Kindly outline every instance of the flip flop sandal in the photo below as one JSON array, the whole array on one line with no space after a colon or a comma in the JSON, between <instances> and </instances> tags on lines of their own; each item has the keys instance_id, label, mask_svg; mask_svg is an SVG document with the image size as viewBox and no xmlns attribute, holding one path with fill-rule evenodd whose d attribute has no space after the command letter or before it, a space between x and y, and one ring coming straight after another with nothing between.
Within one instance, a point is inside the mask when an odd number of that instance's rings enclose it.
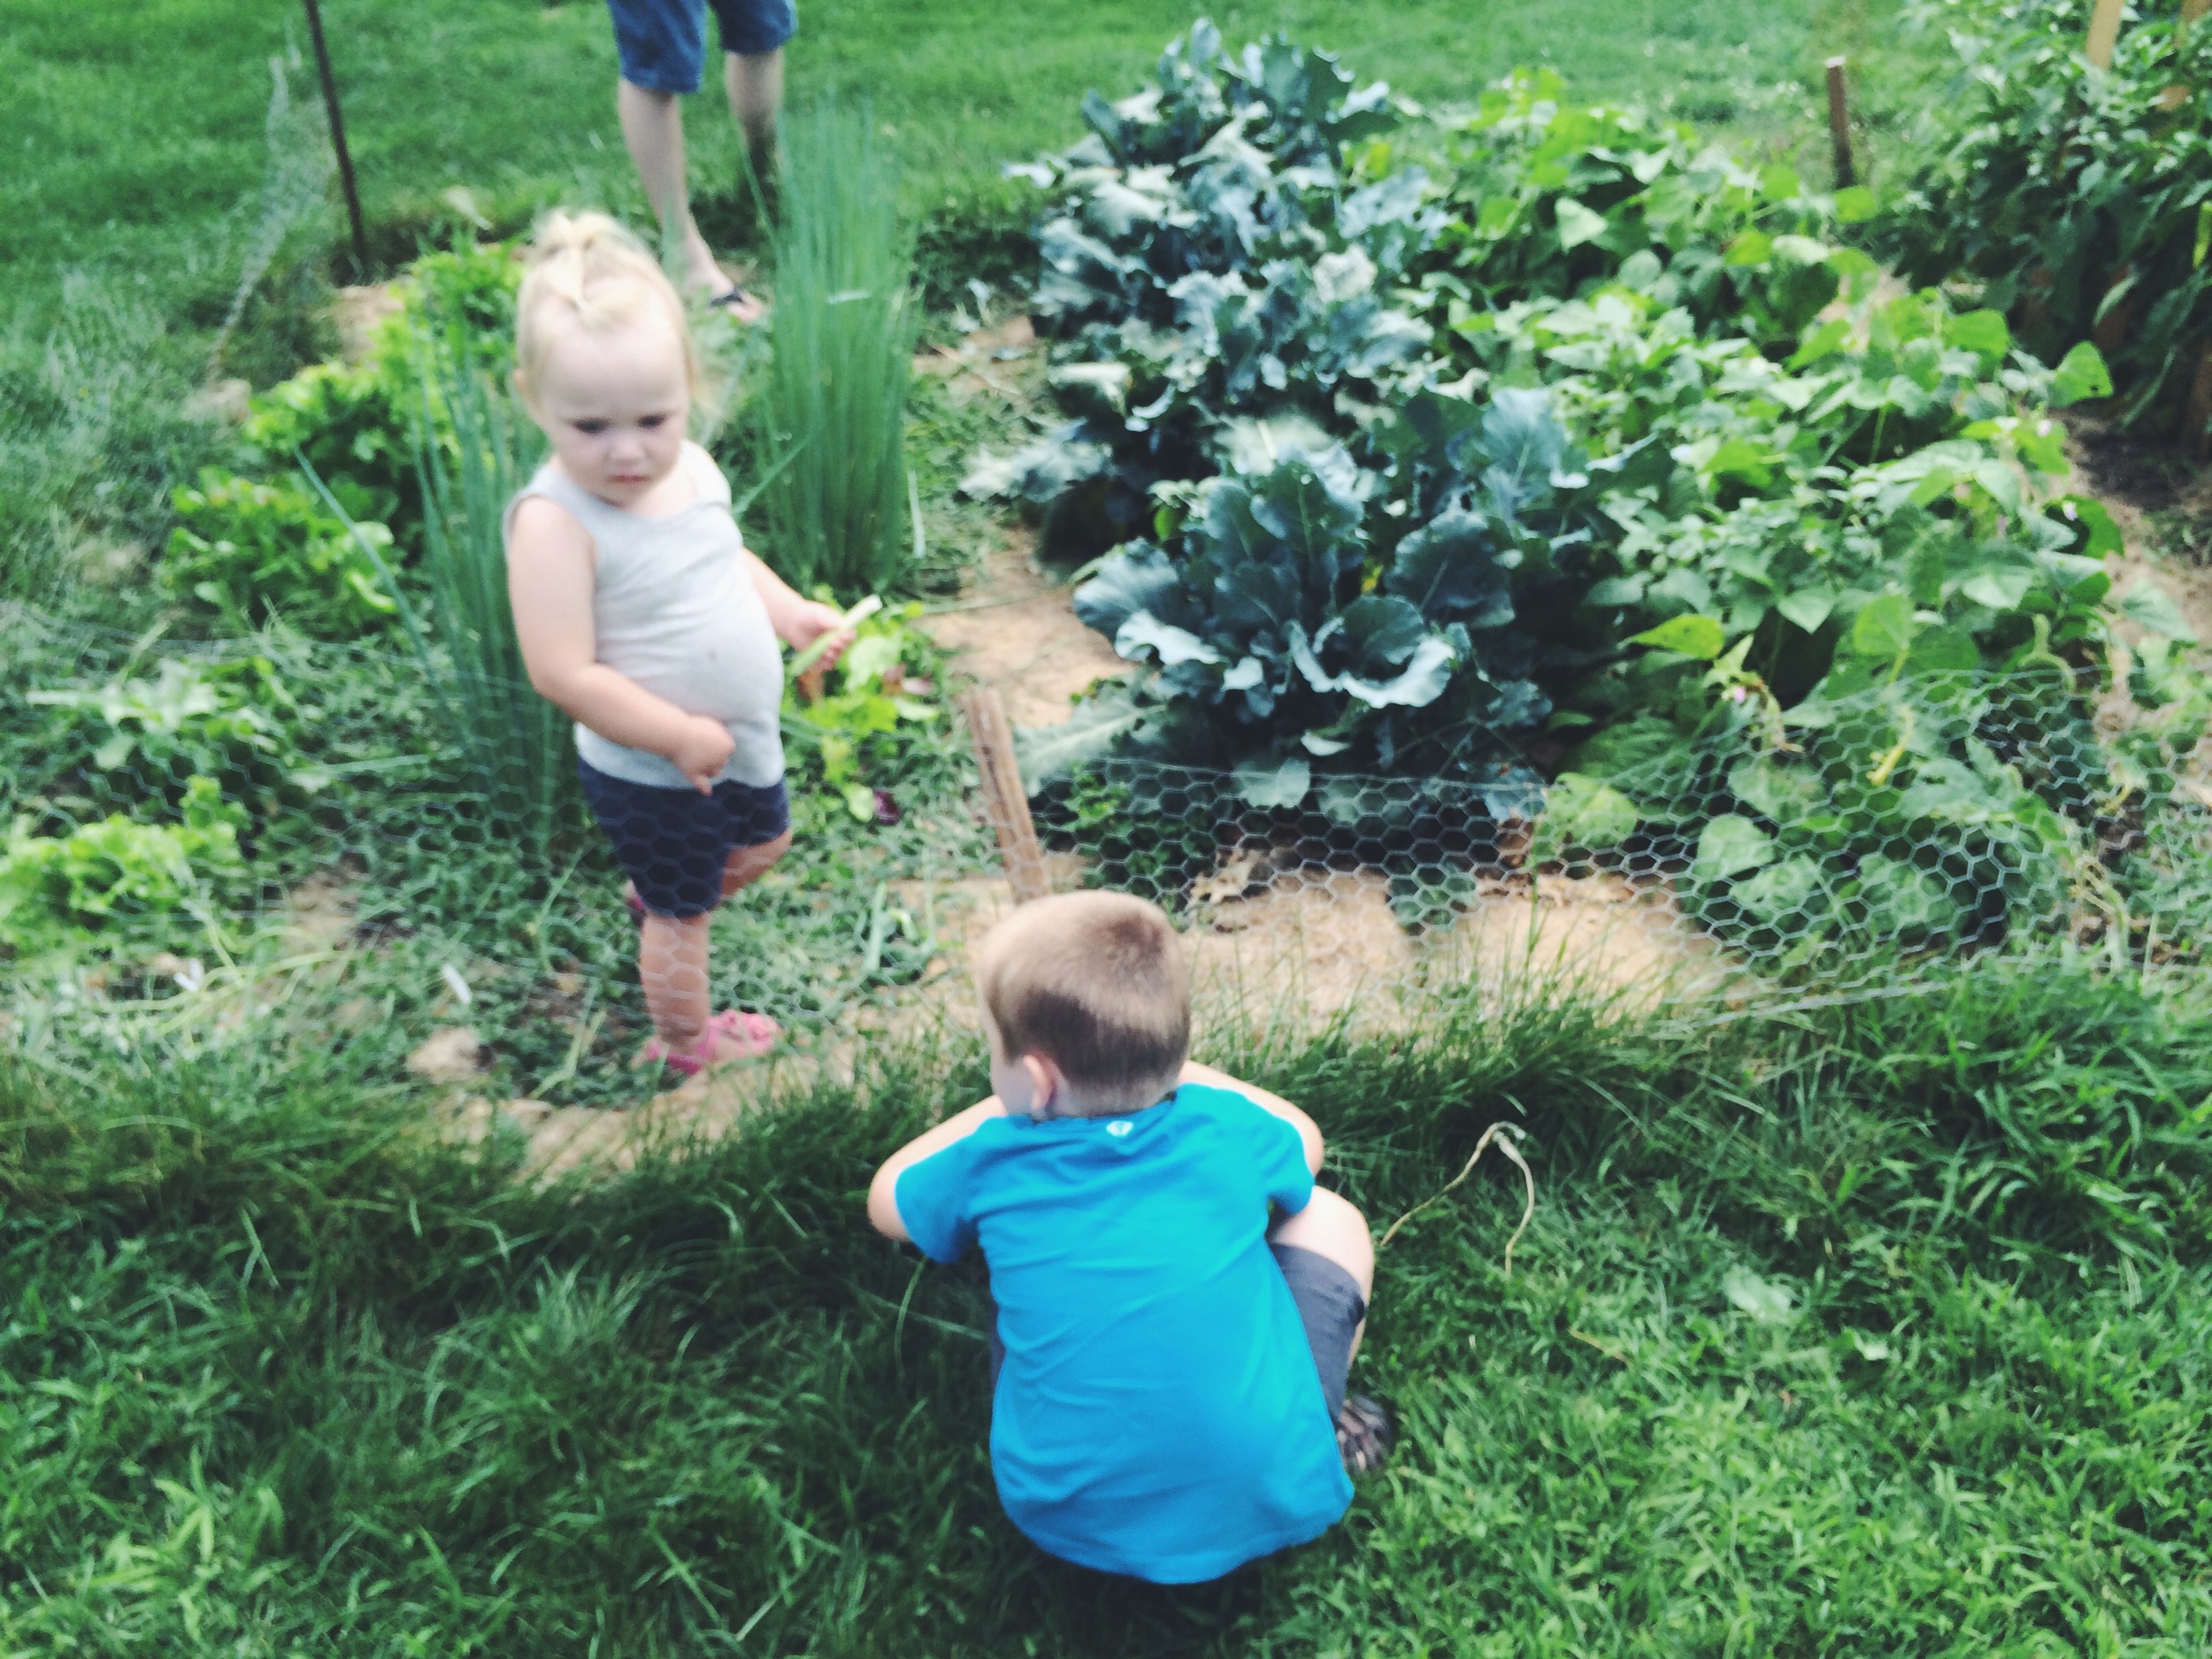
<instances>
[{"instance_id":1,"label":"flip flop sandal","mask_svg":"<svg viewBox=\"0 0 2212 1659\"><path fill-rule=\"evenodd\" d=\"M740 322L757 322L765 312L765 306L741 286L733 284L728 290L707 302L710 309L722 311Z\"/></svg>"},{"instance_id":2,"label":"flip flop sandal","mask_svg":"<svg viewBox=\"0 0 2212 1659\"><path fill-rule=\"evenodd\" d=\"M1338 1412L1335 1424L1340 1451L1347 1473L1356 1478L1372 1473L1385 1463L1395 1442L1395 1425L1386 1408L1369 1396L1348 1396Z\"/></svg>"},{"instance_id":3,"label":"flip flop sandal","mask_svg":"<svg viewBox=\"0 0 2212 1659\"><path fill-rule=\"evenodd\" d=\"M772 1049L781 1029L772 1018L756 1012L732 1010L711 1017L701 1035L688 1050L673 1051L658 1037L649 1040L639 1055L637 1065L663 1064L686 1077L695 1076L709 1067L764 1056ZM720 1055L718 1051L725 1039L743 1042L745 1053Z\"/></svg>"}]
</instances>

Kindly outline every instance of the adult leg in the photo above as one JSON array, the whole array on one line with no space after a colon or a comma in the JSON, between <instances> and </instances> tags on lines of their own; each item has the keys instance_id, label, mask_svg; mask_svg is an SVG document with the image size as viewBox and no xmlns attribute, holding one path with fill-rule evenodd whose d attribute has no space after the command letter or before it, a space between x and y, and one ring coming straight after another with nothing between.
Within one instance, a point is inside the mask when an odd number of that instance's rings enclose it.
<instances>
[{"instance_id":1,"label":"adult leg","mask_svg":"<svg viewBox=\"0 0 2212 1659\"><path fill-rule=\"evenodd\" d=\"M725 80L733 115L743 133L754 173L765 183L772 174L777 125L783 92L783 52L780 48L763 53L726 52Z\"/></svg>"},{"instance_id":2,"label":"adult leg","mask_svg":"<svg viewBox=\"0 0 2212 1659\"><path fill-rule=\"evenodd\" d=\"M696 226L689 206L687 166L680 104L676 95L637 86L625 80L618 82L618 109L626 143L668 243L677 249L685 280L691 287L717 296L732 286Z\"/></svg>"}]
</instances>

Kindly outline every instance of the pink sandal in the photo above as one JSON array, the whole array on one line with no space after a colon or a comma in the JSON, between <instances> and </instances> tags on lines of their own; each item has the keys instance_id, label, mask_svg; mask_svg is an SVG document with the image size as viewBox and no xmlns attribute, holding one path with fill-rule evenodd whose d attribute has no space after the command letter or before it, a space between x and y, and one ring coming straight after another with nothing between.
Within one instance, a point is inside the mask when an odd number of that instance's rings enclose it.
<instances>
[{"instance_id":1,"label":"pink sandal","mask_svg":"<svg viewBox=\"0 0 2212 1659\"><path fill-rule=\"evenodd\" d=\"M781 1029L772 1018L757 1012L732 1010L711 1017L698 1039L687 1051L673 1051L657 1036L647 1041L635 1064L641 1066L660 1064L687 1077L694 1076L710 1066L764 1056L772 1048ZM743 1043L744 1052L734 1054L718 1052L726 1040Z\"/></svg>"}]
</instances>

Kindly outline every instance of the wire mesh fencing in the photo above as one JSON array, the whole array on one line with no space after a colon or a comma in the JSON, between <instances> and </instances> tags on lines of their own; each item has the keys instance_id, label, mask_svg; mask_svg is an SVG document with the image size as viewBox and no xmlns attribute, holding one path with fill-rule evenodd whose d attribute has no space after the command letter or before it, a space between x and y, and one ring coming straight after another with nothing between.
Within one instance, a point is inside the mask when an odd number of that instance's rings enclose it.
<instances>
[{"instance_id":1,"label":"wire mesh fencing","mask_svg":"<svg viewBox=\"0 0 2212 1659\"><path fill-rule=\"evenodd\" d=\"M2194 964L2212 914L2212 800L2192 761L2109 726L2093 705L2021 695L2016 677L1920 677L1787 714L1747 705L1727 728L1685 736L1666 721L1627 722L1550 781L1517 767L1474 780L1323 776L1295 806L1255 805L1233 773L1122 755L1025 784L1002 723L978 749L949 706L923 726L879 791L826 787L822 732L787 712L792 849L717 906L730 859L764 837L757 819L722 825L727 843L692 848L658 816L632 828L706 893L684 903L649 891L649 910L711 909L703 958L656 956L626 887L657 881L568 788L550 817L533 812L549 757L455 742L420 663L395 653L270 636L196 643L103 634L18 610L1 633L0 993L13 1041L63 1060L84 1048L263 1039L273 1029L358 1056L365 1073L414 1070L520 1100L634 1106L681 1078L639 1061L668 1025L668 1003L773 1020L779 1054L841 1062L923 1025L972 1025L970 949L1019 897L1054 887L1113 887L1161 903L1188 938L1204 1022L1406 1029L1431 1000L1572 994L1701 1017L1794 1000L1878 995L1989 954L2079 949L2132 971Z\"/></svg>"},{"instance_id":2,"label":"wire mesh fencing","mask_svg":"<svg viewBox=\"0 0 2212 1659\"><path fill-rule=\"evenodd\" d=\"M1039 793L1031 810L1052 885L1113 887L1159 902L1187 933L1201 988L1231 1010L1364 1024L1402 1022L1424 996L1573 991L1632 1006L1714 1011L1798 999L1879 995L1990 953L2089 949L2117 967L2161 968L2194 963L2212 909L2212 801L2197 759L2104 725L2094 708L2023 696L2017 678L1959 673L1888 684L1791 712L1750 705L1722 729L1686 736L1667 721L1630 721L1601 746L1604 772L1568 772L1548 784L1516 767L1486 780L1326 776L1294 807L1254 805L1233 774L1125 757L1090 762Z\"/></svg>"},{"instance_id":3,"label":"wire mesh fencing","mask_svg":"<svg viewBox=\"0 0 2212 1659\"><path fill-rule=\"evenodd\" d=\"M421 1064L457 1081L489 1071L514 1095L625 1105L680 1078L632 1065L654 1034L652 1001L625 869L584 799L565 729L557 755L455 742L440 695L411 656L270 636L194 644L110 634L16 611L0 634L0 998L15 1041L64 1059L76 1048L223 1041L275 1024L307 1040L347 1044L369 1068L396 1064L440 1037ZM704 994L710 1009L764 1014L801 1050L853 1041L895 997L956 972L941 944L990 850L962 737L949 713L907 748L898 787L874 795L865 821L819 777L820 732L786 718L794 849L727 903L713 903ZM567 780L550 814L538 810L551 764ZM657 818L631 841L664 833Z\"/></svg>"}]
</instances>

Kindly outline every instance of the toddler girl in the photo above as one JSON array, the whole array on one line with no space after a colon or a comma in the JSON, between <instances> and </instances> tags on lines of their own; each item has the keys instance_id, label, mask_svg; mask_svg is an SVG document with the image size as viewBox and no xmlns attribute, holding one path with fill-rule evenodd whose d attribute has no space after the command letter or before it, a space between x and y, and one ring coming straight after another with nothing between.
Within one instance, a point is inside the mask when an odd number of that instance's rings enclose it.
<instances>
[{"instance_id":1,"label":"toddler girl","mask_svg":"<svg viewBox=\"0 0 2212 1659\"><path fill-rule=\"evenodd\" d=\"M687 439L687 413L700 375L680 299L654 258L610 218L555 215L541 230L518 302L516 388L551 444L552 457L508 508L505 525L509 586L516 630L534 687L573 718L584 792L632 885L631 907L641 914L640 977L656 1033L640 1056L685 1072L767 1051L777 1024L757 1012L710 1012L707 969L709 916L718 904L772 867L791 843L779 720L784 676L778 638L801 649L839 625L835 609L801 598L742 544L727 482L706 450Z\"/></svg>"}]
</instances>

